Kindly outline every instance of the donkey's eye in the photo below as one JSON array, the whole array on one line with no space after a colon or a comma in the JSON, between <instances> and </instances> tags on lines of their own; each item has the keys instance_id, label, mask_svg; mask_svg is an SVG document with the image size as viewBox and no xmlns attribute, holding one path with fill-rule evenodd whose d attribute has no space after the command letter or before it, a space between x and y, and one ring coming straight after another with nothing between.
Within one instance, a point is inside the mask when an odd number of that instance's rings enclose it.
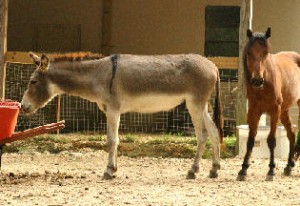
<instances>
[{"instance_id":1,"label":"donkey's eye","mask_svg":"<svg viewBox=\"0 0 300 206\"><path fill-rule=\"evenodd\" d=\"M32 85L37 83L37 81L35 80L31 80L30 83Z\"/></svg>"}]
</instances>

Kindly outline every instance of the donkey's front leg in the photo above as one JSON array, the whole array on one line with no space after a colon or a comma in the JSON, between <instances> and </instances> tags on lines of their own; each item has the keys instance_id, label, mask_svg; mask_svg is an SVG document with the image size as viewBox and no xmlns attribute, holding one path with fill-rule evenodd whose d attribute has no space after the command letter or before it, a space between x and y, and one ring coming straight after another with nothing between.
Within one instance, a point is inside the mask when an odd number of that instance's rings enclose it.
<instances>
[{"instance_id":1,"label":"donkey's front leg","mask_svg":"<svg viewBox=\"0 0 300 206\"><path fill-rule=\"evenodd\" d=\"M197 149L192 167L191 168L188 172L187 179L195 179L196 177L195 173L199 172L199 164L200 158L201 158L204 151L205 146L207 138L202 136L202 127L203 121L202 123L203 115L203 108L200 107L192 102L188 101L186 101L187 107L191 116L197 139Z\"/></svg>"},{"instance_id":2,"label":"donkey's front leg","mask_svg":"<svg viewBox=\"0 0 300 206\"><path fill-rule=\"evenodd\" d=\"M114 174L117 170L117 149L119 142L118 132L120 117L120 113L113 111L109 111L111 112L107 112L106 117L107 115L107 152L109 153L108 158L108 164L103 177L105 179L110 179L115 178L115 174Z\"/></svg>"}]
</instances>

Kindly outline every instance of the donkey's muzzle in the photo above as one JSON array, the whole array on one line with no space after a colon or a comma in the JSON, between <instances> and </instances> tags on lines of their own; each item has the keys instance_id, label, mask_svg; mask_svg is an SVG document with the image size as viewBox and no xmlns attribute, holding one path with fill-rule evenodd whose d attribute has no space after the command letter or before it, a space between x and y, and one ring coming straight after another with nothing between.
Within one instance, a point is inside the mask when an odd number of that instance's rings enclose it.
<instances>
[{"instance_id":1,"label":"donkey's muzzle","mask_svg":"<svg viewBox=\"0 0 300 206\"><path fill-rule=\"evenodd\" d=\"M256 88L262 88L264 83L264 78L252 78L250 82L253 87Z\"/></svg>"}]
</instances>

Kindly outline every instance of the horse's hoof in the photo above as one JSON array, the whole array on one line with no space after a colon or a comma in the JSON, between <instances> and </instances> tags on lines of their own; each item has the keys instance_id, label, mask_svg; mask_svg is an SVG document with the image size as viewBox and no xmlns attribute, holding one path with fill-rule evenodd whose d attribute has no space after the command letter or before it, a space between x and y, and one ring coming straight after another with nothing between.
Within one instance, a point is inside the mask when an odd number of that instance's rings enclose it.
<instances>
[{"instance_id":1,"label":"horse's hoof","mask_svg":"<svg viewBox=\"0 0 300 206\"><path fill-rule=\"evenodd\" d=\"M275 175L267 175L266 177L266 181L274 181L275 177Z\"/></svg>"},{"instance_id":2,"label":"horse's hoof","mask_svg":"<svg viewBox=\"0 0 300 206\"><path fill-rule=\"evenodd\" d=\"M189 171L186 177L186 179L196 179L196 177L195 173Z\"/></svg>"},{"instance_id":3,"label":"horse's hoof","mask_svg":"<svg viewBox=\"0 0 300 206\"><path fill-rule=\"evenodd\" d=\"M298 159L300 155L300 153L296 153L294 156L294 161L296 162Z\"/></svg>"},{"instance_id":4,"label":"horse's hoof","mask_svg":"<svg viewBox=\"0 0 300 206\"><path fill-rule=\"evenodd\" d=\"M216 162L214 165L213 163L213 168L219 170L221 169L221 165L219 163L217 164Z\"/></svg>"},{"instance_id":5,"label":"horse's hoof","mask_svg":"<svg viewBox=\"0 0 300 206\"><path fill-rule=\"evenodd\" d=\"M284 170L284 174L283 172L284 176L291 176L292 169L289 167L285 167Z\"/></svg>"},{"instance_id":6,"label":"horse's hoof","mask_svg":"<svg viewBox=\"0 0 300 206\"><path fill-rule=\"evenodd\" d=\"M116 178L116 175L108 174L110 173L105 172L103 176L103 179L106 180L110 180Z\"/></svg>"},{"instance_id":7,"label":"horse's hoof","mask_svg":"<svg viewBox=\"0 0 300 206\"><path fill-rule=\"evenodd\" d=\"M239 175L241 174L238 175L236 180L239 181L246 181L246 177L248 176L244 175Z\"/></svg>"},{"instance_id":8,"label":"horse's hoof","mask_svg":"<svg viewBox=\"0 0 300 206\"><path fill-rule=\"evenodd\" d=\"M216 170L210 170L209 177L210 178L217 178L218 176L218 174Z\"/></svg>"}]
</instances>

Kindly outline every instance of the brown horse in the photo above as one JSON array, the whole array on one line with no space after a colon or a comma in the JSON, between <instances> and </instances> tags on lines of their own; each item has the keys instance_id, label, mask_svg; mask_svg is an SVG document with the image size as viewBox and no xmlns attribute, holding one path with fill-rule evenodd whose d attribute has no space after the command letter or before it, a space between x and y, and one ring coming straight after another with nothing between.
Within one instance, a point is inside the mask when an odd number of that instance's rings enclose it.
<instances>
[{"instance_id":1,"label":"brown horse","mask_svg":"<svg viewBox=\"0 0 300 206\"><path fill-rule=\"evenodd\" d=\"M247 151L242 165L242 169L238 174L238 180L245 180L247 174L247 170L249 166L249 160L254 144L255 137L257 133L258 124L260 117L263 113L267 113L270 117L270 132L267 139L268 146L270 150L270 158L269 169L266 180L273 180L275 174L274 171L275 166L274 157L274 149L276 145L276 141L275 137L278 120L280 119L286 130L290 144L290 148L287 165L284 170L284 175L290 175L291 171L295 164L294 162L295 144L295 133L293 129L289 112L291 105L297 102L300 108L300 55L295 52L282 52L275 54L270 54L270 46L269 39L271 35L271 30L269 27L266 33L253 32L250 30L247 31L247 35L249 39L245 47L243 56L244 66L245 81L247 92L247 96L249 103L248 115L249 133L247 145ZM300 148L296 148L297 152Z\"/></svg>"}]
</instances>

